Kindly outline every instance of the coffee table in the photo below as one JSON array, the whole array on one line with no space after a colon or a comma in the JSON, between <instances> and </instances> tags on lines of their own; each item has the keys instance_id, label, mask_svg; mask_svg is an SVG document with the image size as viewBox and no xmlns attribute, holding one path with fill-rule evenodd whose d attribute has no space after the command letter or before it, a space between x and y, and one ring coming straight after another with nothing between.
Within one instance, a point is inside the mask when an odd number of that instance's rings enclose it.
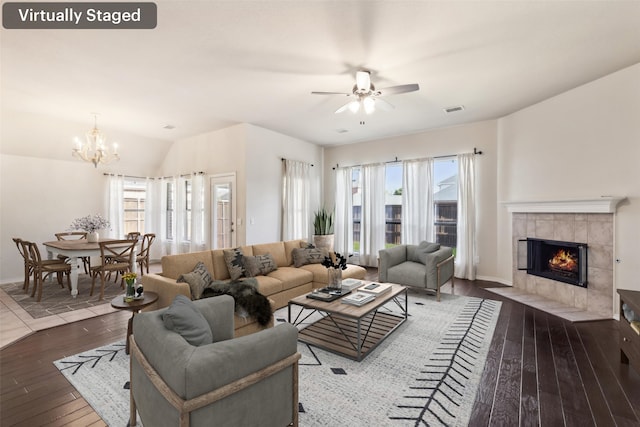
<instances>
[{"instance_id":1,"label":"coffee table","mask_svg":"<svg viewBox=\"0 0 640 427\"><path fill-rule=\"evenodd\" d=\"M332 302L328 302L307 298L307 294L294 298L288 302L288 322L297 325L301 324L314 313L320 313L323 317L299 331L299 340L304 342L360 362L387 337L401 325L408 318L407 287L393 283L391 291L379 296L374 300L360 307L343 303L338 299ZM394 302L401 309L402 315L394 314L380 310L385 304ZM300 308L296 316L292 321L292 310L296 306ZM363 285L370 283L363 281ZM311 312L305 312L305 308Z\"/></svg>"},{"instance_id":2,"label":"coffee table","mask_svg":"<svg viewBox=\"0 0 640 427\"><path fill-rule=\"evenodd\" d=\"M132 333L132 324L134 316L142 309L152 304L158 300L158 294L150 291L144 291L142 299L138 299L130 302L125 302L123 299L123 295L118 295L112 299L111 304L112 307L118 309L131 311L132 315L128 322L126 341L125 353L128 354L130 349L129 338Z\"/></svg>"}]
</instances>

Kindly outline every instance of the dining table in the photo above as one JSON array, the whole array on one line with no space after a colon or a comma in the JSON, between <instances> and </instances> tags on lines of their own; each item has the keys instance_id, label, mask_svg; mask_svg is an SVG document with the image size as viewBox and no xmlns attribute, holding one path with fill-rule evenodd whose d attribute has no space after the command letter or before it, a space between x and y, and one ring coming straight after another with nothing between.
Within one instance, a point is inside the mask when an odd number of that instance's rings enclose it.
<instances>
[{"instance_id":1,"label":"dining table","mask_svg":"<svg viewBox=\"0 0 640 427\"><path fill-rule=\"evenodd\" d=\"M75 298L78 293L78 280L79 260L83 257L101 257L101 252L99 243L118 239L101 238L96 242L89 242L83 239L75 240L60 240L45 242L43 244L47 250L49 259L53 259L57 255L63 255L68 257L66 261L71 267L70 277L71 287L71 295ZM132 259L131 268L131 272L136 272L136 256L134 255ZM123 243L122 246L126 246L130 243ZM136 251L139 249L136 244Z\"/></svg>"}]
</instances>

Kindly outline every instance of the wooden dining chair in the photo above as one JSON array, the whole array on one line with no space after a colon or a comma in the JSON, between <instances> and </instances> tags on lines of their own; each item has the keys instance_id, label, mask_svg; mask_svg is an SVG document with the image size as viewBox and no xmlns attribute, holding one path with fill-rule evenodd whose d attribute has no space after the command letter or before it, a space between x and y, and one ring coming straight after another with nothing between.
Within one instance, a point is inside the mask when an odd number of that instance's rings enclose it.
<instances>
[{"instance_id":1,"label":"wooden dining chair","mask_svg":"<svg viewBox=\"0 0 640 427\"><path fill-rule=\"evenodd\" d=\"M126 237L127 240L139 240L141 233L139 232L129 232Z\"/></svg>"},{"instance_id":2,"label":"wooden dining chair","mask_svg":"<svg viewBox=\"0 0 640 427\"><path fill-rule=\"evenodd\" d=\"M12 238L17 247L19 252L23 259L24 265L24 277L23 288L27 293L30 285L30 278L33 273L31 267L29 263L29 256L28 249L22 244L23 240L19 238Z\"/></svg>"},{"instance_id":3,"label":"wooden dining chair","mask_svg":"<svg viewBox=\"0 0 640 427\"><path fill-rule=\"evenodd\" d=\"M100 276L101 283L100 294L100 300L104 299L104 293L105 283L108 275L113 272L125 274L124 273L131 271L131 266L134 260L135 252L137 241L124 239L125 240L114 240L99 243L101 255L100 257L101 261L101 265L91 267L92 282L90 295L93 295L96 278ZM123 281L121 278L121 286L123 286Z\"/></svg>"},{"instance_id":4,"label":"wooden dining chair","mask_svg":"<svg viewBox=\"0 0 640 427\"><path fill-rule=\"evenodd\" d=\"M86 240L88 232L76 231L71 232L65 232L55 233L55 236L58 241L67 240ZM81 257L84 267L85 274L88 274L90 270L90 261L91 261L90 257ZM65 260L65 262L68 257L64 255L58 255L58 259Z\"/></svg>"},{"instance_id":5,"label":"wooden dining chair","mask_svg":"<svg viewBox=\"0 0 640 427\"><path fill-rule=\"evenodd\" d=\"M62 277L66 274L68 288L71 289L70 272L71 274L71 266L67 263L56 260L43 260L40 253L37 243L22 240L25 253L29 253L29 267L32 269L34 277L34 286L31 295L33 298L37 290L37 302L41 302L44 280L55 272L57 276L59 285L63 288Z\"/></svg>"},{"instance_id":6,"label":"wooden dining chair","mask_svg":"<svg viewBox=\"0 0 640 427\"><path fill-rule=\"evenodd\" d=\"M141 249L136 258L136 262L139 266L140 275L144 275L144 269L146 269L146 273L149 273L149 260L150 248L156 237L155 233L145 233L142 239Z\"/></svg>"}]
</instances>

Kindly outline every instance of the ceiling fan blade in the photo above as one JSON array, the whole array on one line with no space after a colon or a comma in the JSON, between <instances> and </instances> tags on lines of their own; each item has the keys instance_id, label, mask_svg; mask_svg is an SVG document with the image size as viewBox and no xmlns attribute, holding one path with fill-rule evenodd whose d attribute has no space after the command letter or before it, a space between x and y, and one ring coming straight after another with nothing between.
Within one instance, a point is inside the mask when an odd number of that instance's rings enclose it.
<instances>
[{"instance_id":1,"label":"ceiling fan blade","mask_svg":"<svg viewBox=\"0 0 640 427\"><path fill-rule=\"evenodd\" d=\"M392 111L396 107L387 101L381 98L374 98L375 100L376 109L377 108L384 111Z\"/></svg>"},{"instance_id":2,"label":"ceiling fan blade","mask_svg":"<svg viewBox=\"0 0 640 427\"><path fill-rule=\"evenodd\" d=\"M316 95L341 95L348 96L352 95L350 93L338 92L324 92L314 91L310 93Z\"/></svg>"},{"instance_id":3,"label":"ceiling fan blade","mask_svg":"<svg viewBox=\"0 0 640 427\"><path fill-rule=\"evenodd\" d=\"M357 89L363 91L367 91L371 88L370 73L370 72L361 70L356 72L356 85Z\"/></svg>"},{"instance_id":4,"label":"ceiling fan blade","mask_svg":"<svg viewBox=\"0 0 640 427\"><path fill-rule=\"evenodd\" d=\"M419 84L404 84L406 85L401 85L384 88L377 91L378 96L385 96L390 95L410 92L419 90Z\"/></svg>"}]
</instances>

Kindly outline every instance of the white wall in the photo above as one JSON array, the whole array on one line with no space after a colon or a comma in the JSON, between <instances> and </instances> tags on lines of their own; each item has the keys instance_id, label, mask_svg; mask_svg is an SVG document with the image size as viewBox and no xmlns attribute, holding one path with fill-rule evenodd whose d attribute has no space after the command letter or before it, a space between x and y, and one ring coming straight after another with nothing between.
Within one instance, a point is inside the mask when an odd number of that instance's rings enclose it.
<instances>
[{"instance_id":1,"label":"white wall","mask_svg":"<svg viewBox=\"0 0 640 427\"><path fill-rule=\"evenodd\" d=\"M477 157L477 186L478 196L477 239L480 258L477 273L479 279L496 280L498 270L497 266L496 239L497 226L496 221L496 168L498 155L496 144L497 121L486 121L466 125L439 129L421 133L329 148L325 148L324 185L324 198L326 206L333 206L335 198L335 174L332 169L337 163L340 167L371 163L393 161L396 157L400 160L451 155L472 152L475 147L484 153Z\"/></svg>"},{"instance_id":2,"label":"white wall","mask_svg":"<svg viewBox=\"0 0 640 427\"><path fill-rule=\"evenodd\" d=\"M282 158L306 162L315 165L311 168L312 178L311 210L312 212L320 205L322 173L322 148L316 145L253 125L246 125L247 133L246 165L247 189L246 196L247 244L266 243L281 240L282 204ZM301 236L311 239L311 228L309 236Z\"/></svg>"},{"instance_id":3,"label":"white wall","mask_svg":"<svg viewBox=\"0 0 640 427\"><path fill-rule=\"evenodd\" d=\"M640 282L637 278L640 257L640 63L517 112L498 121L498 201L529 201L595 198L602 196L624 196L628 198L619 208L616 219L614 258L620 259L620 263L615 265L614 281L617 288L640 290ZM511 217L501 204L498 210L498 254L499 276L505 281L511 282Z\"/></svg>"}]
</instances>

